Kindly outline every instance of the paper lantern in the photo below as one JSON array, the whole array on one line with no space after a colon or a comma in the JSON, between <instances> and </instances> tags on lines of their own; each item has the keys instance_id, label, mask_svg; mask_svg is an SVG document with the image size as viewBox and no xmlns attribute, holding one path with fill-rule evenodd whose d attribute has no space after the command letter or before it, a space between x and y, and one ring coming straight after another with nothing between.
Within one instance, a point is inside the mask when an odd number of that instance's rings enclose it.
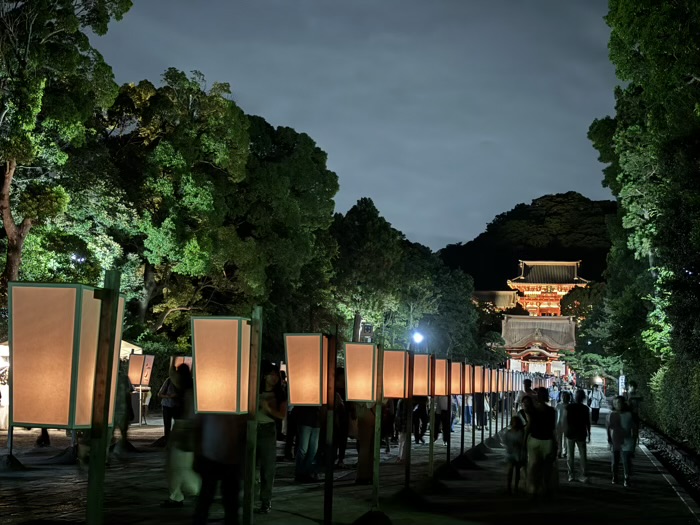
<instances>
[{"instance_id":1,"label":"paper lantern","mask_svg":"<svg viewBox=\"0 0 700 525\"><path fill-rule=\"evenodd\" d=\"M135 386L148 386L150 383L151 373L154 361L154 355L132 354L129 358L128 377L131 384Z\"/></svg>"},{"instance_id":2,"label":"paper lantern","mask_svg":"<svg viewBox=\"0 0 700 525\"><path fill-rule=\"evenodd\" d=\"M384 350L384 356L383 379L383 386L384 398L391 399L409 398L408 384L409 375L409 365L410 357L407 351L395 350Z\"/></svg>"},{"instance_id":3,"label":"paper lantern","mask_svg":"<svg viewBox=\"0 0 700 525\"><path fill-rule=\"evenodd\" d=\"M499 387L498 392L502 393L506 393L507 391L507 371L504 369L499 369Z\"/></svg>"},{"instance_id":4,"label":"paper lantern","mask_svg":"<svg viewBox=\"0 0 700 525\"><path fill-rule=\"evenodd\" d=\"M9 339L11 362L11 399L10 422L12 426L76 429L85 429L91 427L101 305L102 301L96 298L94 288L78 284L9 283ZM115 398L124 307L124 298L120 296L116 323L117 327L112 367L112 381L110 387L110 401L109 424L113 423Z\"/></svg>"},{"instance_id":5,"label":"paper lantern","mask_svg":"<svg viewBox=\"0 0 700 525\"><path fill-rule=\"evenodd\" d=\"M464 370L464 394L474 394L473 370L473 365L465 365Z\"/></svg>"},{"instance_id":6,"label":"paper lantern","mask_svg":"<svg viewBox=\"0 0 700 525\"><path fill-rule=\"evenodd\" d=\"M451 395L460 395L465 393L464 374L464 364L460 362L452 362L450 371L451 377Z\"/></svg>"},{"instance_id":7,"label":"paper lantern","mask_svg":"<svg viewBox=\"0 0 700 525\"><path fill-rule=\"evenodd\" d=\"M346 400L360 402L376 402L377 395L377 360L379 351L376 345L371 343L347 343L344 345L345 357L346 391Z\"/></svg>"},{"instance_id":8,"label":"paper lantern","mask_svg":"<svg viewBox=\"0 0 700 525\"><path fill-rule=\"evenodd\" d=\"M473 393L477 394L486 393L486 387L484 375L484 366L473 366L474 374L474 378Z\"/></svg>"},{"instance_id":9,"label":"paper lantern","mask_svg":"<svg viewBox=\"0 0 700 525\"><path fill-rule=\"evenodd\" d=\"M496 369L491 369L488 371L489 377L489 387L488 391L492 393L494 392L498 392L498 370Z\"/></svg>"},{"instance_id":10,"label":"paper lantern","mask_svg":"<svg viewBox=\"0 0 700 525\"><path fill-rule=\"evenodd\" d=\"M328 338L320 334L285 334L285 356L288 374L288 393L289 403L295 406L319 406L327 403L328 359Z\"/></svg>"},{"instance_id":11,"label":"paper lantern","mask_svg":"<svg viewBox=\"0 0 700 525\"><path fill-rule=\"evenodd\" d=\"M430 373L431 375L430 360L430 356L425 354L415 354L414 359L413 395L414 396L428 396L432 394L430 389L431 383Z\"/></svg>"},{"instance_id":12,"label":"paper lantern","mask_svg":"<svg viewBox=\"0 0 700 525\"><path fill-rule=\"evenodd\" d=\"M186 364L192 371L192 366L193 362L191 356L176 356L171 358L171 365L176 369L182 364Z\"/></svg>"},{"instance_id":13,"label":"paper lantern","mask_svg":"<svg viewBox=\"0 0 700 525\"><path fill-rule=\"evenodd\" d=\"M195 392L195 412L215 414L246 414L248 410L251 346L251 328L250 319L238 317L209 317L192 317L192 350L195 366L193 372Z\"/></svg>"},{"instance_id":14,"label":"paper lantern","mask_svg":"<svg viewBox=\"0 0 700 525\"><path fill-rule=\"evenodd\" d=\"M448 360L446 359L435 359L434 363L435 369L435 379L433 396L444 396L448 395L449 372L450 372Z\"/></svg>"}]
</instances>

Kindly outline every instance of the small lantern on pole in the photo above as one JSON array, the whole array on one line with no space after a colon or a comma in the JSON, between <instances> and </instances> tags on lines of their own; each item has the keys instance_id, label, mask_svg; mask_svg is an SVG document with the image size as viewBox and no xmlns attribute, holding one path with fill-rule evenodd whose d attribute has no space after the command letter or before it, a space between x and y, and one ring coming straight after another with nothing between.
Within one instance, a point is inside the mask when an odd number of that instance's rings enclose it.
<instances>
[{"instance_id":1,"label":"small lantern on pole","mask_svg":"<svg viewBox=\"0 0 700 525\"><path fill-rule=\"evenodd\" d=\"M414 357L413 396L427 396L431 395L431 356L426 354L416 354Z\"/></svg>"},{"instance_id":2,"label":"small lantern on pole","mask_svg":"<svg viewBox=\"0 0 700 525\"><path fill-rule=\"evenodd\" d=\"M288 375L288 389L289 403L295 406L320 406L326 404L328 399L327 391L328 373L328 338L321 334L285 334L285 353Z\"/></svg>"},{"instance_id":3,"label":"small lantern on pole","mask_svg":"<svg viewBox=\"0 0 700 525\"><path fill-rule=\"evenodd\" d=\"M196 364L194 368L195 413L230 414L247 414L249 409L249 395L251 344L251 326L250 319L238 317L192 317L192 345L193 357Z\"/></svg>"},{"instance_id":4,"label":"small lantern on pole","mask_svg":"<svg viewBox=\"0 0 700 525\"><path fill-rule=\"evenodd\" d=\"M445 396L449 395L449 379L450 367L447 359L435 359L434 363L435 369L435 381L433 395L436 396Z\"/></svg>"},{"instance_id":5,"label":"small lantern on pole","mask_svg":"<svg viewBox=\"0 0 700 525\"><path fill-rule=\"evenodd\" d=\"M377 345L370 343L345 343L346 400L348 401L373 403L377 401L377 366L378 352Z\"/></svg>"},{"instance_id":6,"label":"small lantern on pole","mask_svg":"<svg viewBox=\"0 0 700 525\"><path fill-rule=\"evenodd\" d=\"M137 354L131 354L129 357L128 375L130 383L135 386L149 386L150 384L151 373L155 357L153 355Z\"/></svg>"},{"instance_id":7,"label":"small lantern on pole","mask_svg":"<svg viewBox=\"0 0 700 525\"><path fill-rule=\"evenodd\" d=\"M450 379L451 389L450 395L461 395L466 393L465 388L464 363L458 362L452 362L450 371L451 377Z\"/></svg>"}]
</instances>

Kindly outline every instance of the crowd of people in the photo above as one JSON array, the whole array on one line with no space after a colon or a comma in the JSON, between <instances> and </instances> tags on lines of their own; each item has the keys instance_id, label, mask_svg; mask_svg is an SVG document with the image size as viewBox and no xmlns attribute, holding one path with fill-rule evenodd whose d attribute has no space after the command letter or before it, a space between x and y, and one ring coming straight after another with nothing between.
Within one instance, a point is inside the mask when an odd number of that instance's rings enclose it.
<instances>
[{"instance_id":1,"label":"crowd of people","mask_svg":"<svg viewBox=\"0 0 700 525\"><path fill-rule=\"evenodd\" d=\"M507 470L507 492L518 492L522 469L526 471L526 490L534 497L555 493L559 484L559 473L557 459L566 459L568 482L589 483L587 447L591 442L591 425L598 423L605 397L596 384L590 392L568 386L532 389L531 380L525 380L523 391L518 394L515 407L517 414L513 417L505 439ZM612 411L606 422L607 439L611 454L611 480L614 485L620 482L619 473L620 461L623 468L622 484L626 487L630 486L631 464L638 438L638 419L626 396L619 396L613 399ZM575 456L578 451L578 470L577 474Z\"/></svg>"}]
</instances>

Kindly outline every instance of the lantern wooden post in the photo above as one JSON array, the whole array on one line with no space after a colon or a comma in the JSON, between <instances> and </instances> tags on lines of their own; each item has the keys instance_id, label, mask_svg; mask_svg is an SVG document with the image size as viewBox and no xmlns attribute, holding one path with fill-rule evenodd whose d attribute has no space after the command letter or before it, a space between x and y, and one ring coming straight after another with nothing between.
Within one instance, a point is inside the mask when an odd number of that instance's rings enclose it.
<instances>
[{"instance_id":1,"label":"lantern wooden post","mask_svg":"<svg viewBox=\"0 0 700 525\"><path fill-rule=\"evenodd\" d=\"M450 414L450 418L448 420L448 429L443 428L443 437L447 437L446 456L446 465L450 466L451 456L451 426L450 424L451 420L452 398L452 375L451 360L447 359L446 363L447 379L447 385L448 409Z\"/></svg>"},{"instance_id":2,"label":"lantern wooden post","mask_svg":"<svg viewBox=\"0 0 700 525\"><path fill-rule=\"evenodd\" d=\"M332 525L333 499L334 478L333 474L335 459L335 448L333 440L334 422L335 390L335 381L337 361L338 329L336 325L335 334L328 337L327 356L326 360L327 366L326 372L327 376L327 403L325 456L324 499L323 521L324 525Z\"/></svg>"},{"instance_id":3,"label":"lantern wooden post","mask_svg":"<svg viewBox=\"0 0 700 525\"><path fill-rule=\"evenodd\" d=\"M110 410L110 394L112 382L114 353L117 336L117 323L119 308L120 272L115 270L108 270L105 275L104 289L94 292L101 301L100 317L93 400L90 440L90 453L86 518L89 525L99 525L103 524L104 486L105 467L107 456L108 425Z\"/></svg>"},{"instance_id":4,"label":"lantern wooden post","mask_svg":"<svg viewBox=\"0 0 700 525\"><path fill-rule=\"evenodd\" d=\"M408 353L408 376L407 380L408 384L408 389L405 407L406 413L407 435L406 437L407 443L404 486L404 490L407 491L410 489L411 474L411 464L413 437L413 423L412 419L413 409L414 370L414 352L409 350Z\"/></svg>"},{"instance_id":5,"label":"lantern wooden post","mask_svg":"<svg viewBox=\"0 0 700 525\"><path fill-rule=\"evenodd\" d=\"M242 521L244 525L249 525L253 524L254 500L254 494L257 452L257 418L260 372L260 353L262 341L262 307L255 305L251 318L250 353L248 384L248 404L246 450L246 461L244 475L242 514Z\"/></svg>"},{"instance_id":6,"label":"lantern wooden post","mask_svg":"<svg viewBox=\"0 0 700 525\"><path fill-rule=\"evenodd\" d=\"M436 359L434 355L430 355L430 409L429 422L430 426L429 439L429 449L428 472L428 476L432 479L434 472L434 443L435 421L435 407L436 403L435 396L435 384L436 374L435 365Z\"/></svg>"},{"instance_id":7,"label":"lantern wooden post","mask_svg":"<svg viewBox=\"0 0 700 525\"><path fill-rule=\"evenodd\" d=\"M381 457L381 433L383 393L383 367L384 359L382 346L378 346L376 360L376 377L375 381L376 388L375 393L376 397L375 406L374 460L373 471L373 478L372 497L373 501L372 510L379 510L379 472Z\"/></svg>"},{"instance_id":8,"label":"lantern wooden post","mask_svg":"<svg viewBox=\"0 0 700 525\"><path fill-rule=\"evenodd\" d=\"M471 386L472 408L472 424L471 428L472 440L472 448L476 447L476 402L475 398L476 392L476 372L478 367L471 365L471 375L472 379Z\"/></svg>"}]
</instances>

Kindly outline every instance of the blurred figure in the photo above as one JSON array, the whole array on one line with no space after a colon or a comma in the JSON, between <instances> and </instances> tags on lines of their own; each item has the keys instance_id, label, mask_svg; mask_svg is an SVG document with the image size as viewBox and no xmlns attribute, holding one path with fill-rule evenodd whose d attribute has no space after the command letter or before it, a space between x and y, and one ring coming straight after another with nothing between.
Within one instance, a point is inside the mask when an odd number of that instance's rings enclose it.
<instances>
[{"instance_id":1,"label":"blurred figure","mask_svg":"<svg viewBox=\"0 0 700 525\"><path fill-rule=\"evenodd\" d=\"M607 433L608 441L612 454L611 460L612 474L612 483L615 484L619 481L617 475L619 469L620 461L622 462L624 478L624 486L628 488L630 484L631 468L631 462L637 443L638 438L637 427L635 423L634 418L629 406L624 397L618 396L614 401L614 405L615 411L610 414L607 424Z\"/></svg>"},{"instance_id":2,"label":"blurred figure","mask_svg":"<svg viewBox=\"0 0 700 525\"><path fill-rule=\"evenodd\" d=\"M565 432L567 444L567 453L568 481L574 481L576 477L575 468L575 449L578 447L580 463L582 474L580 481L584 483L588 483L587 454L587 449L586 442L590 443L591 437L591 426L588 406L583 402L587 399L584 390L578 390L576 393L575 403L569 404L566 409L566 428Z\"/></svg>"},{"instance_id":3,"label":"blurred figure","mask_svg":"<svg viewBox=\"0 0 700 525\"><path fill-rule=\"evenodd\" d=\"M350 411L345 399L345 369L339 366L336 370L335 384L336 390L335 399L334 426L335 424L333 439L335 444L337 461L337 467L342 469L346 467L344 462L346 454L348 436L350 419Z\"/></svg>"},{"instance_id":4,"label":"blurred figure","mask_svg":"<svg viewBox=\"0 0 700 525\"><path fill-rule=\"evenodd\" d=\"M522 467L526 456L524 452L525 444L525 429L520 417L514 415L511 419L510 427L506 433L505 438L506 459L507 467L507 490L509 494L512 493L513 477L515 473L515 493L517 494L519 489L520 473Z\"/></svg>"},{"instance_id":5,"label":"blurred figure","mask_svg":"<svg viewBox=\"0 0 700 525\"><path fill-rule=\"evenodd\" d=\"M169 370L169 378L178 391L181 392L183 402L181 415L175 421L170 437L166 445L167 449L166 471L168 482L169 498L162 503L162 508L183 507L186 492L189 496L195 496L199 491L201 483L199 475L194 471L195 441L195 425L193 379L189 366L183 363L175 370L174 361Z\"/></svg>"},{"instance_id":6,"label":"blurred figure","mask_svg":"<svg viewBox=\"0 0 700 525\"><path fill-rule=\"evenodd\" d=\"M243 469L246 446L246 415L197 414L195 429L195 470L202 476L202 485L195 509L193 521L193 525L204 525L208 523L208 514L219 484L223 506L225 511L224 525L238 525L240 504L239 496L241 475Z\"/></svg>"},{"instance_id":7,"label":"blurred figure","mask_svg":"<svg viewBox=\"0 0 700 525\"><path fill-rule=\"evenodd\" d=\"M557 473L554 467L556 460L556 412L548 403L548 390L542 387L537 389L537 401L534 405L532 410L527 413L529 435L527 444L528 464L528 491L534 496L551 492L556 489Z\"/></svg>"},{"instance_id":8,"label":"blurred figure","mask_svg":"<svg viewBox=\"0 0 700 525\"><path fill-rule=\"evenodd\" d=\"M600 407L601 409L604 397L603 393L599 390L599 385L595 384L597 385L593 385L591 393L589 397L589 404L591 411L591 419L593 424L597 424L599 419Z\"/></svg>"},{"instance_id":9,"label":"blurred figure","mask_svg":"<svg viewBox=\"0 0 700 525\"><path fill-rule=\"evenodd\" d=\"M571 394L567 391L563 391L560 396L561 402L556 406L557 416L557 421L556 428L558 448L558 458L567 457L567 450L565 437L566 425L566 410L571 401Z\"/></svg>"}]
</instances>

